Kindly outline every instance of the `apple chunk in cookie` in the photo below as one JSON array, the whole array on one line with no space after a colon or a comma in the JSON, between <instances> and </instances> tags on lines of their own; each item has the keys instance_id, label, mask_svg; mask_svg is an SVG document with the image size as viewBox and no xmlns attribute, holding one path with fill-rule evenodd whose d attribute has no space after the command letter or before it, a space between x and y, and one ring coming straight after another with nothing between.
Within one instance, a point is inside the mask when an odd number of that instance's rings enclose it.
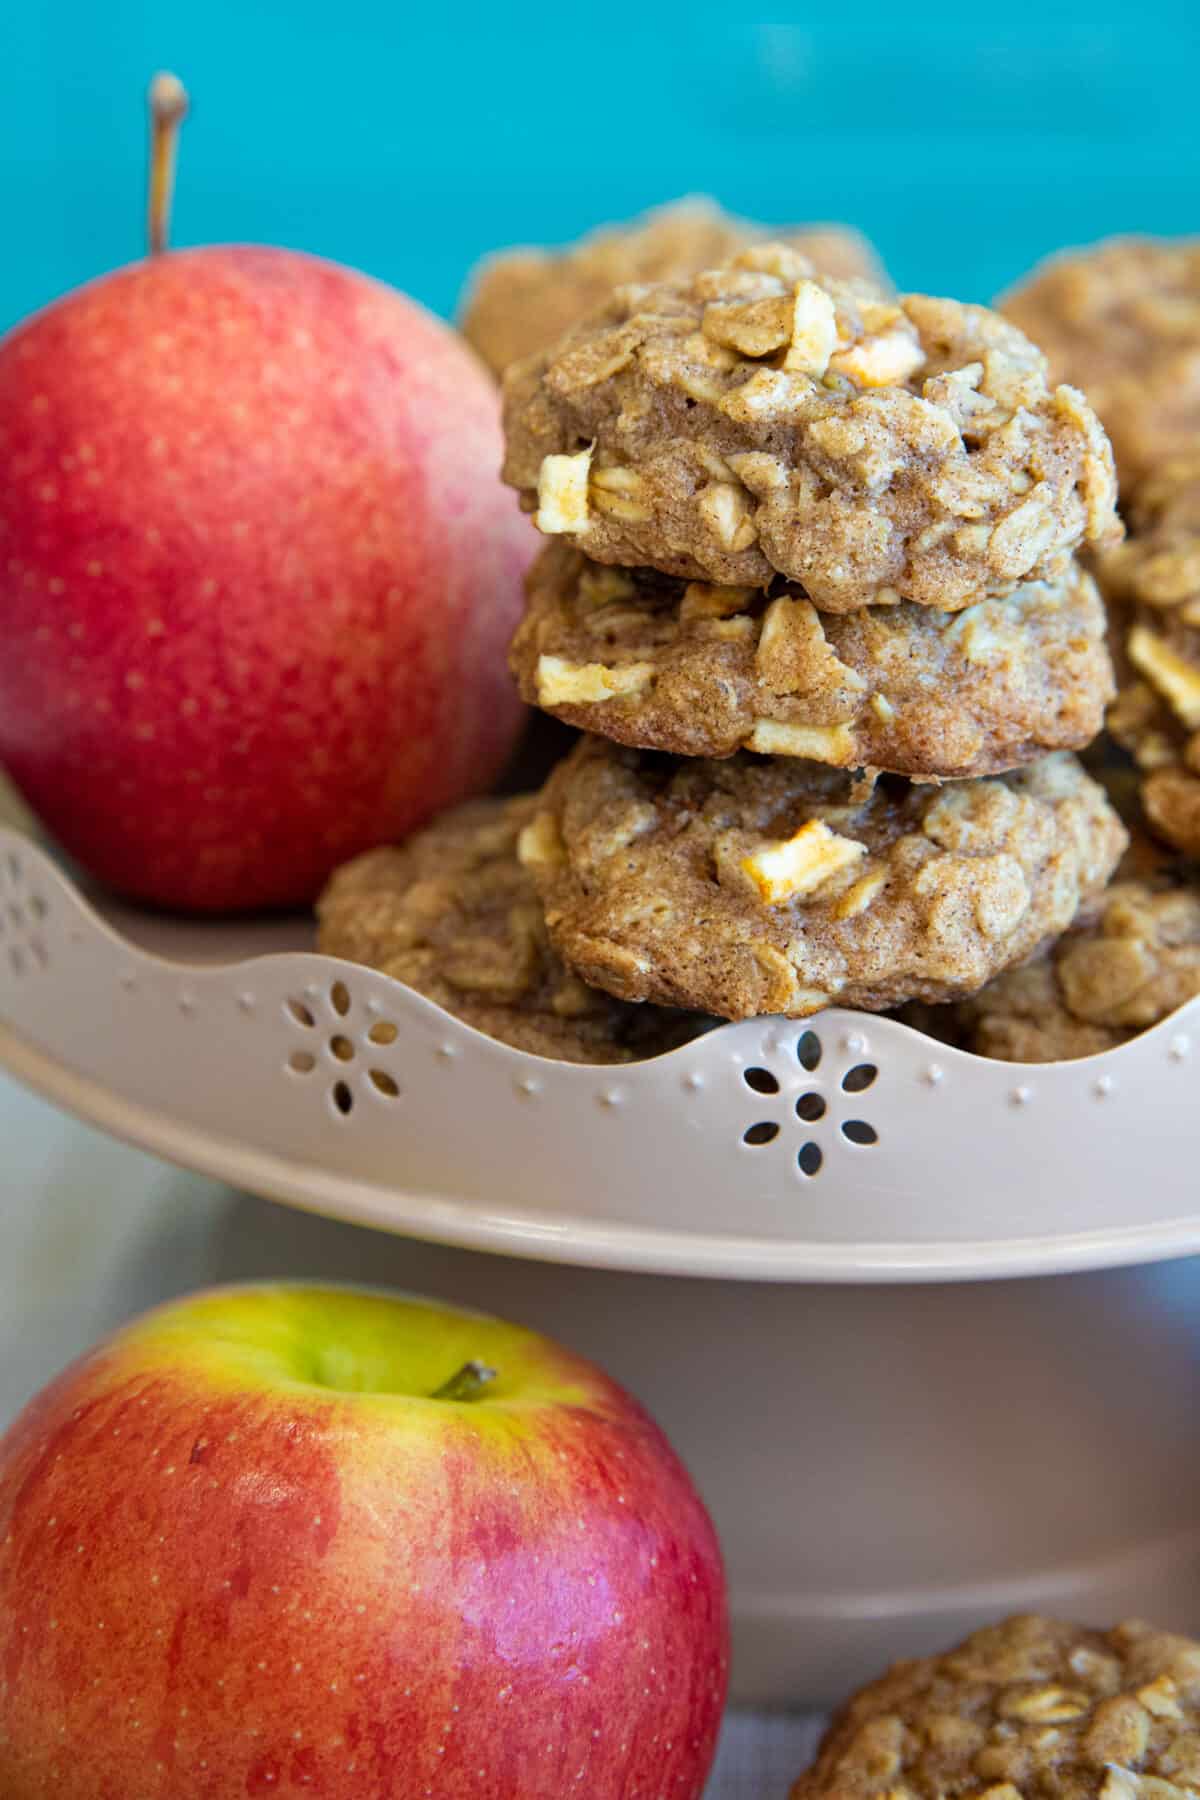
<instances>
[{"instance_id":1,"label":"apple chunk in cookie","mask_svg":"<svg viewBox=\"0 0 1200 1800\"><path fill-rule=\"evenodd\" d=\"M513 642L509 659L525 700L582 729L633 746L688 756L725 757L743 748L849 768L870 767L917 777L962 777L1003 772L1054 750L1083 748L1098 734L1113 688L1104 608L1091 577L1072 561L1062 581L1027 583L1005 600L982 601L956 615L906 604L865 608L850 614L819 614L800 588L778 581L768 590L684 582L651 570L623 570L590 561L561 541L547 546L530 572L526 615Z\"/></svg>"},{"instance_id":2,"label":"apple chunk in cookie","mask_svg":"<svg viewBox=\"0 0 1200 1800\"><path fill-rule=\"evenodd\" d=\"M410 986L487 1035L535 1055L581 1063L617 1063L652 1057L696 1035L711 1022L662 1008L629 1006L593 989L567 969L549 943L533 882L517 857L517 843L536 833L536 801L524 797L511 800L479 800L452 810L402 845L369 851L336 872L318 903L320 951L378 969Z\"/></svg>"},{"instance_id":3,"label":"apple chunk in cookie","mask_svg":"<svg viewBox=\"0 0 1200 1800\"><path fill-rule=\"evenodd\" d=\"M967 995L1065 929L1110 876L1128 840L1103 792L1068 754L1049 757L1004 778L919 787L886 776L871 786L814 763L741 754L726 760L680 760L588 738L552 774L522 856L543 897L550 938L568 966L621 998L695 1008L732 1019L769 1012L801 1017L832 1003L882 1011L907 999L946 1000Z\"/></svg>"},{"instance_id":4,"label":"apple chunk in cookie","mask_svg":"<svg viewBox=\"0 0 1200 1800\"><path fill-rule=\"evenodd\" d=\"M1061 572L1072 549L1119 540L1111 448L1093 412L1076 388L1048 386L1044 356L1014 326L986 308L918 295L890 296L866 283L821 278L807 260L782 244L760 245L688 281L617 288L606 307L549 349L511 367L505 377L506 478L545 531L561 533L594 560L721 584L766 587L779 574L802 585L816 608L833 613L901 599L950 612ZM565 487L575 499L568 512L559 501Z\"/></svg>"}]
</instances>

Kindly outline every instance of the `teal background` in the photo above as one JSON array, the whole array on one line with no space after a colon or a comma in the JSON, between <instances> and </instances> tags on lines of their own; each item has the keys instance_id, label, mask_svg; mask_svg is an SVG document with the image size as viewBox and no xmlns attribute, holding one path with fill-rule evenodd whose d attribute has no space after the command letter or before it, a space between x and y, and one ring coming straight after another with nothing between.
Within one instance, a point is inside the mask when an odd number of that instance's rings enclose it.
<instances>
[{"instance_id":1,"label":"teal background","mask_svg":"<svg viewBox=\"0 0 1200 1800\"><path fill-rule=\"evenodd\" d=\"M566 239L593 223L690 190L711 190L731 207L767 220L852 219L877 240L901 285L985 299L1048 249L1118 230L1197 231L1200 5L1098 1L1087 7L874 3L809 5L785 22L753 23L728 4L657 14L603 1L506 9L259 0L109 0L6 1L0 19L0 159L7 226L0 268L0 328L87 276L141 254L145 86L155 67L174 67L193 93L177 196L175 242L252 238L307 248L370 270L447 312L473 257L497 243Z\"/></svg>"}]
</instances>

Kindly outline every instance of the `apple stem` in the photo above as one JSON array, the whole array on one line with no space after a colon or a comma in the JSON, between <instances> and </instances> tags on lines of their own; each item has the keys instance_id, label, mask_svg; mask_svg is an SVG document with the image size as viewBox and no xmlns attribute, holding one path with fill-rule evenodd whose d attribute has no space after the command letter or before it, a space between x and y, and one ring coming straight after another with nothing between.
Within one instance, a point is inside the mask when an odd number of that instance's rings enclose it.
<instances>
[{"instance_id":1,"label":"apple stem","mask_svg":"<svg viewBox=\"0 0 1200 1800\"><path fill-rule=\"evenodd\" d=\"M497 1378L497 1370L475 1360L467 1362L447 1381L429 1396L436 1400L467 1402L477 1400L488 1385Z\"/></svg>"},{"instance_id":2,"label":"apple stem","mask_svg":"<svg viewBox=\"0 0 1200 1800\"><path fill-rule=\"evenodd\" d=\"M148 93L150 117L150 159L147 222L150 255L160 255L167 247L174 187L175 167L180 126L188 110L188 97L182 83L172 74L160 71L151 81Z\"/></svg>"}]
</instances>

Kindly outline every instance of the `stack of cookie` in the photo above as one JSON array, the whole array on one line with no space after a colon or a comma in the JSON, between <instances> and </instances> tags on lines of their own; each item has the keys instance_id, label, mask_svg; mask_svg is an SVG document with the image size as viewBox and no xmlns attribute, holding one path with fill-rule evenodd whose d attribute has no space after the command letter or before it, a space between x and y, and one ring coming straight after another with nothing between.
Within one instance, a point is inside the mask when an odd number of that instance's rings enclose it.
<instances>
[{"instance_id":1,"label":"stack of cookie","mask_svg":"<svg viewBox=\"0 0 1200 1800\"><path fill-rule=\"evenodd\" d=\"M994 312L822 274L795 247L771 242L683 280L620 286L587 322L507 371L505 474L549 541L533 570L511 664L527 700L585 733L538 796L462 809L398 851L378 851L338 875L322 903L322 948L385 968L495 1036L540 1053L596 1062L649 1054L717 1017L960 1000L1060 936L1105 887L1127 841L1113 806L1071 753L1094 738L1113 687L1102 603L1075 552L1119 538L1109 442L1079 392L1047 386L1041 353Z\"/></svg>"},{"instance_id":2,"label":"stack of cookie","mask_svg":"<svg viewBox=\"0 0 1200 1800\"><path fill-rule=\"evenodd\" d=\"M525 698L588 734L550 779L519 853L541 896L551 942L583 980L621 998L734 1016L811 1013L832 1002L873 1009L966 996L1064 931L1108 881L1126 840L1110 803L1069 754L1094 738L1112 688L1100 598L1074 551L1118 538L1110 447L1093 413L1076 390L1047 387L1043 358L1017 329L986 310L821 276L794 248L769 243L684 282L624 286L582 327L509 371L505 381L506 475L551 541L535 566L512 661Z\"/></svg>"}]
</instances>

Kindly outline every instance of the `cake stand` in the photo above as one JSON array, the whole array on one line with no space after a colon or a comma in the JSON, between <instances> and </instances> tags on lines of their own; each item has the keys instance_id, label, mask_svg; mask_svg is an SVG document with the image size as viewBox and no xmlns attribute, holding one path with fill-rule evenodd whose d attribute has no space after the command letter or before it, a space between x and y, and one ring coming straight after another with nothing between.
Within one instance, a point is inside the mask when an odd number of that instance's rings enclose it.
<instances>
[{"instance_id":1,"label":"cake stand","mask_svg":"<svg viewBox=\"0 0 1200 1800\"><path fill-rule=\"evenodd\" d=\"M1200 1597L1200 1457L1192 1447L1200 1318L1197 1263L1156 1265L1200 1249L1197 1094L1200 1000L1125 1047L1081 1062L1027 1068L970 1057L892 1021L833 1009L803 1024L771 1018L723 1027L652 1062L606 1069L551 1063L488 1040L388 977L313 953L307 920L195 925L99 901L23 831L0 828L0 1062L35 1089L122 1138L256 1194L396 1236L332 1233L313 1217L314 1273L394 1282L521 1317L598 1358L646 1400L693 1467L727 1545L735 1608L735 1696L756 1703L824 1703L895 1654L928 1648L988 1616L1032 1605L1103 1619L1133 1610L1191 1627Z\"/></svg>"}]
</instances>

